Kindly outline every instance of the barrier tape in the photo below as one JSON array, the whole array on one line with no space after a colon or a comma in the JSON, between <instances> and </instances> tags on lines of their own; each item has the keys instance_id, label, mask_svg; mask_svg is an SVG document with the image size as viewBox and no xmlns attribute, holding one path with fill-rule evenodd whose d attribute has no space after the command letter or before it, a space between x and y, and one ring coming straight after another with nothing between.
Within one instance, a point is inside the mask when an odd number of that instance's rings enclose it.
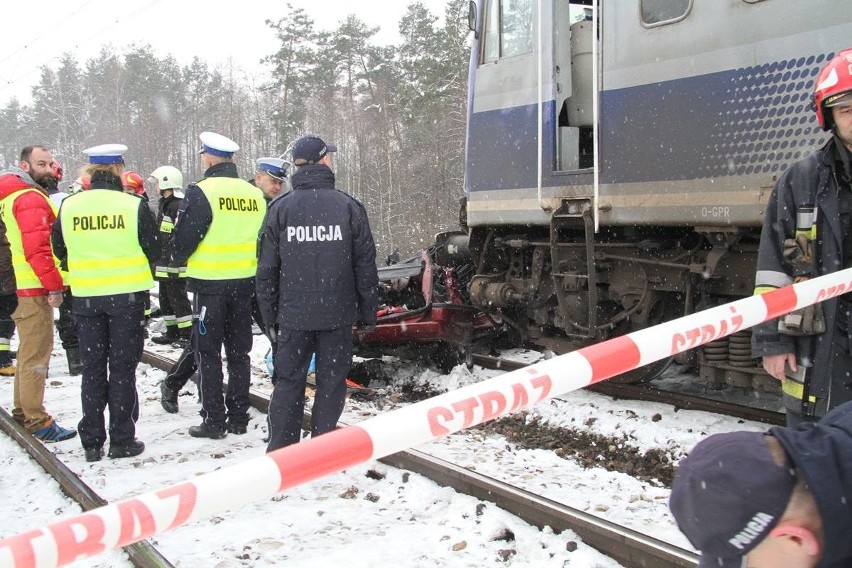
<instances>
[{"instance_id":1,"label":"barrier tape","mask_svg":"<svg viewBox=\"0 0 852 568\"><path fill-rule=\"evenodd\" d=\"M674 355L817 302L852 291L852 268L759 295L753 296L625 335L449 392L224 469L37 528L0 541L0 566L44 568L63 565L148 538L179 526L255 501L334 473L529 407L546 399L587 386L660 359Z\"/></svg>"}]
</instances>

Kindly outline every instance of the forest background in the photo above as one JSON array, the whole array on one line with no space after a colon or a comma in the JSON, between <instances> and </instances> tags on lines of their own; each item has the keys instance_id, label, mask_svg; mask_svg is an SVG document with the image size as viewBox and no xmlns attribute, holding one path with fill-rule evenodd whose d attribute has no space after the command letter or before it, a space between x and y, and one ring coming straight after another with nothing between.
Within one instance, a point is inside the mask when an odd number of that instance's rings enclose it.
<instances>
[{"instance_id":1,"label":"forest background","mask_svg":"<svg viewBox=\"0 0 852 568\"><path fill-rule=\"evenodd\" d=\"M30 143L49 146L65 170L65 181L73 180L84 163L82 150L92 145L117 142L128 145L127 168L139 171L145 179L158 165L176 165L184 174L185 184L200 178L204 168L197 155L201 131L215 131L236 140L242 149L234 156L242 178L252 178L256 157L284 154L293 140L306 133L315 133L339 147L334 166L338 187L359 199L367 207L380 258L397 249L405 256L432 244L436 232L457 228L459 202L463 195L463 166L469 49L466 0L448 0L442 22L420 2L411 3L399 23L400 42L395 45L376 45L376 31L351 14L332 31L318 30L305 10L288 5L287 17L267 22L280 47L258 63L265 81L246 81L246 73L234 64L212 67L199 57L182 66L172 56L156 57L150 45L135 45L121 52L104 45L98 56L82 62L65 52L55 65L40 66L40 78L32 90L32 102L25 104L13 97L0 111L0 166L17 165L20 149Z\"/></svg>"}]
</instances>

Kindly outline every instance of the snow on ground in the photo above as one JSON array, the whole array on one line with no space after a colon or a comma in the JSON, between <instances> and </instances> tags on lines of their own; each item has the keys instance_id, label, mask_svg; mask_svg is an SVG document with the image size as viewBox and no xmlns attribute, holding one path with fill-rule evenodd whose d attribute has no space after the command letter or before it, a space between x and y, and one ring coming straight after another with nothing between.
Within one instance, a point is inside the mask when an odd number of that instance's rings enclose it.
<instances>
[{"instance_id":1,"label":"snow on ground","mask_svg":"<svg viewBox=\"0 0 852 568\"><path fill-rule=\"evenodd\" d=\"M611 568L619 565L582 544L572 553L568 544L579 539L568 531L558 535L532 527L494 506L440 487L421 477L373 461L293 489L270 500L255 502L155 537L151 542L178 566L325 566L343 563L352 568L394 564L402 566L563 566ZM49 447L108 501L116 501L255 458L264 452L265 416L253 410L248 435L212 440L190 438L186 429L199 421L195 386L191 383L180 393L181 414L169 415L160 408L158 384L166 373L140 363L137 383L142 409L136 436L147 444L145 453L135 458L85 463L78 437ZM438 440L417 449L687 548L667 510L668 489L599 468L585 469L548 451L519 449L505 441L473 430ZM737 429L762 430L763 426L696 411L673 412L669 405L616 400L583 391L539 404L531 413L554 425L584 428L606 435L625 435L631 444L641 448L664 448L677 459L706 434ZM45 481L38 467L27 462L11 440L0 435L0 537L13 535L79 512L51 480ZM79 377L68 377L64 354L56 343L45 400L47 409L65 426L73 426L79 418ZM444 391L500 374L496 371L460 366L447 375L396 362L396 380ZM392 409L398 404L390 396L376 404L349 400L343 420L349 424ZM268 379L261 371L269 342L257 335L252 355L255 388L270 391ZM78 563L82 566L127 566L120 551ZM8 412L12 396L12 378L0 378L0 403ZM518 351L515 356L533 363L541 354ZM146 348L176 357L177 352L147 344ZM516 536L513 543L499 539L509 529Z\"/></svg>"}]
</instances>

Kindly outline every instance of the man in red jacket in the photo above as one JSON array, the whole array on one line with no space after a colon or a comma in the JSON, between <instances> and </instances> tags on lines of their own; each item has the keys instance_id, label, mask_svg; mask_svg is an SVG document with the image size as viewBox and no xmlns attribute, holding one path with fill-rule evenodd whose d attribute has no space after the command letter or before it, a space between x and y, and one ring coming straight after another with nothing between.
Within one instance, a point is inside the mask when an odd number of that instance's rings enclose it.
<instances>
[{"instance_id":1,"label":"man in red jacket","mask_svg":"<svg viewBox=\"0 0 852 568\"><path fill-rule=\"evenodd\" d=\"M44 442L57 442L76 437L76 430L62 428L45 409L43 404L46 379L53 343L53 309L62 304L64 284L51 248L50 239L52 226L56 217L55 207L47 196L46 188L56 179L53 169L54 160L50 151L42 146L27 146L21 151L19 167L0 172L0 216L5 224L12 253L12 259L17 285L18 306L12 316L17 326L19 341L14 387L13 416L29 432Z\"/></svg>"}]
</instances>

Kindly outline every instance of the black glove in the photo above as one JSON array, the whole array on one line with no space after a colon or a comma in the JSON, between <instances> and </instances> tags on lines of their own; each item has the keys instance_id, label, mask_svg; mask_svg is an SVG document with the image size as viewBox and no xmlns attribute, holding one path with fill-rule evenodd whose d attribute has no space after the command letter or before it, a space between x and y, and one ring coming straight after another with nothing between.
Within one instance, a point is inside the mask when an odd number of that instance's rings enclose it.
<instances>
[{"instance_id":1,"label":"black glove","mask_svg":"<svg viewBox=\"0 0 852 568\"><path fill-rule=\"evenodd\" d=\"M358 331L364 333L368 333L373 331L377 328L375 323L367 323L359 321L356 326Z\"/></svg>"}]
</instances>

